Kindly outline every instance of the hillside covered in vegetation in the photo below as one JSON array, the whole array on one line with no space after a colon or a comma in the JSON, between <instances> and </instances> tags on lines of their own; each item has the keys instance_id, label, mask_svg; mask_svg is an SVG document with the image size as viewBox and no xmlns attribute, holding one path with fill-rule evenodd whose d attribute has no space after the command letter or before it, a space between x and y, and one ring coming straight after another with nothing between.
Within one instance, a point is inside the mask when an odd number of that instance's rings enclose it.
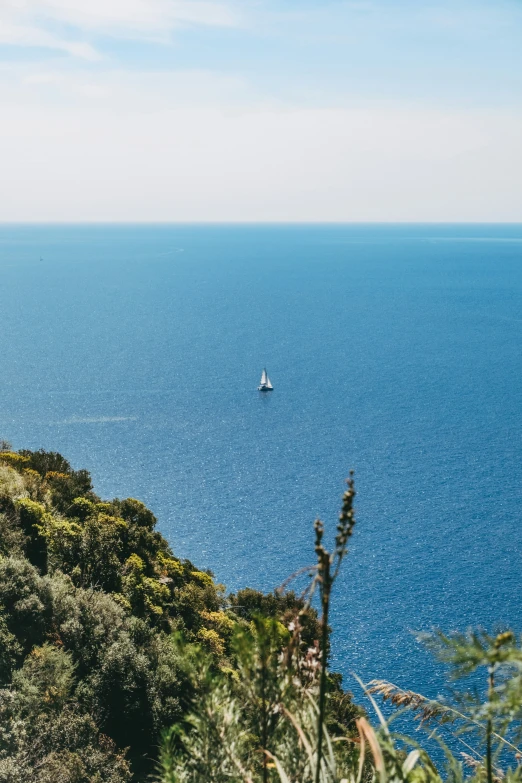
<instances>
[{"instance_id":1,"label":"hillside covered in vegetation","mask_svg":"<svg viewBox=\"0 0 522 783\"><path fill-rule=\"evenodd\" d=\"M300 646L312 649L320 634L317 614L292 593L265 595L249 588L229 597L210 573L176 557L156 528L156 517L138 499L102 501L94 492L87 470L74 470L61 454L42 451L14 451L4 442L0 463L0 782L121 783L132 780L145 780L154 769L162 733L174 724L182 725L186 714L200 701L208 676L238 682L237 638L251 628L254 617L271 618L281 649L289 627L300 616ZM331 721L346 725L352 721L357 711L339 687L339 678L331 677L328 684L332 693ZM206 676L194 674L204 659Z\"/></svg>"}]
</instances>

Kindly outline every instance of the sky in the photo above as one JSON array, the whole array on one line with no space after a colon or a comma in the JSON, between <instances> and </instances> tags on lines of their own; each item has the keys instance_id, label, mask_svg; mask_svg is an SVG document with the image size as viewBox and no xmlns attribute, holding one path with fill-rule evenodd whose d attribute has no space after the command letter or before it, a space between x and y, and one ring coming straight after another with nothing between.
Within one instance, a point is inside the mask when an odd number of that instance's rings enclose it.
<instances>
[{"instance_id":1,"label":"sky","mask_svg":"<svg viewBox=\"0 0 522 783\"><path fill-rule=\"evenodd\" d=\"M473 222L522 221L522 0L173 0L0 0L0 222L143 222L440 221Z\"/></svg>"}]
</instances>

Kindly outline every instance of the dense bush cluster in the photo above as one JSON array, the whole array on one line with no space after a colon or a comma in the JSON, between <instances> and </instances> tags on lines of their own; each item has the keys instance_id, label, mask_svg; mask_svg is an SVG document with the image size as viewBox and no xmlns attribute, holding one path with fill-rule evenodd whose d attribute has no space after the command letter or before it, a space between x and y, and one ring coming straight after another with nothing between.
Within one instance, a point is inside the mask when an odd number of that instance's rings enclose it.
<instances>
[{"instance_id":1,"label":"dense bush cluster","mask_svg":"<svg viewBox=\"0 0 522 783\"><path fill-rule=\"evenodd\" d=\"M248 588L228 598L209 572L198 570L192 563L175 557L161 534L155 530L156 518L140 501L133 499L103 501L94 493L88 471L74 470L60 454L42 451L13 451L4 447L0 459L0 783L118 783L145 780L154 768L162 733L173 724L181 725L208 691L208 678L232 684L238 682L240 665L237 640L262 614L276 624L281 649L289 625L300 612L302 627L301 647L312 647L319 634L317 614L293 594L267 596ZM330 688L344 705L338 716L345 724L354 719L336 678L330 679ZM197 677L204 659L206 676Z\"/></svg>"}]
</instances>

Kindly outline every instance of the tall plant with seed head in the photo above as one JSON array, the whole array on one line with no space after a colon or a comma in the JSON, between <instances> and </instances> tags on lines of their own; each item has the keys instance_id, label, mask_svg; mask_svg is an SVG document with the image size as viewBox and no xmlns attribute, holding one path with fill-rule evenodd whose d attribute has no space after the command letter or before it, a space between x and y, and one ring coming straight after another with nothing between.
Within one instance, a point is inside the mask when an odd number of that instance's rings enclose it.
<instances>
[{"instance_id":1,"label":"tall plant with seed head","mask_svg":"<svg viewBox=\"0 0 522 783\"><path fill-rule=\"evenodd\" d=\"M315 521L315 550L317 558L317 582L319 590L321 609L321 667L318 708L317 753L315 777L315 783L320 783L321 771L321 766L323 758L323 736L324 732L327 678L328 623L331 592L347 550L348 541L352 535L355 524L354 505L355 492L353 472L351 472L343 498L333 552L329 552L323 544L324 526L320 519Z\"/></svg>"}]
</instances>

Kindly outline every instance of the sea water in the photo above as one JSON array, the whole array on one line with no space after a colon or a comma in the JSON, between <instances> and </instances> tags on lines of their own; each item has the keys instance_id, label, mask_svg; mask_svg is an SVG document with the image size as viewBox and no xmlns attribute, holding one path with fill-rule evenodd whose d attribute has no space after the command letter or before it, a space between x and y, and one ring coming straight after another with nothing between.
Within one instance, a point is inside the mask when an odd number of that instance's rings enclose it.
<instances>
[{"instance_id":1,"label":"sea water","mask_svg":"<svg viewBox=\"0 0 522 783\"><path fill-rule=\"evenodd\" d=\"M176 554L214 572L230 591L248 586L271 591L297 568L314 562L312 522L320 516L333 536L345 477L354 468L357 488L357 528L333 596L333 664L352 688L351 671L367 680L379 676L434 696L442 689L443 673L411 633L417 629L520 626L522 451L522 226L202 226L5 226L0 229L0 434L19 448L60 450L76 468L89 468L101 496L136 496L151 507ZM276 390L266 395L255 390L265 365Z\"/></svg>"}]
</instances>

